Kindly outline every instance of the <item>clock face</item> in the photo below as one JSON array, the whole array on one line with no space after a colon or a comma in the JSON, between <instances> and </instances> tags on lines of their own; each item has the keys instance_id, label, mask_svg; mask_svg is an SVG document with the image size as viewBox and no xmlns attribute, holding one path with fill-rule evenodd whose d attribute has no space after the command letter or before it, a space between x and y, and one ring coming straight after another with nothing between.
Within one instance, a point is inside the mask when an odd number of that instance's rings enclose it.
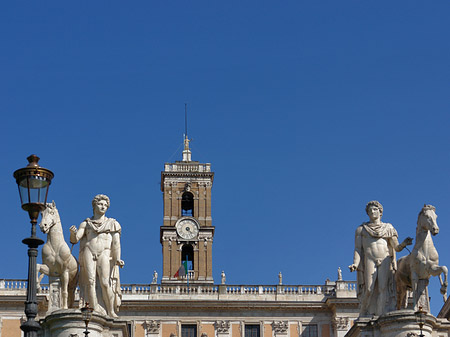
<instances>
[{"instance_id":1,"label":"clock face","mask_svg":"<svg viewBox=\"0 0 450 337\"><path fill-rule=\"evenodd\" d=\"M190 219L182 219L177 223L176 228L177 232L180 237L184 239L190 239L195 238L198 234L199 231L198 226L196 222Z\"/></svg>"}]
</instances>

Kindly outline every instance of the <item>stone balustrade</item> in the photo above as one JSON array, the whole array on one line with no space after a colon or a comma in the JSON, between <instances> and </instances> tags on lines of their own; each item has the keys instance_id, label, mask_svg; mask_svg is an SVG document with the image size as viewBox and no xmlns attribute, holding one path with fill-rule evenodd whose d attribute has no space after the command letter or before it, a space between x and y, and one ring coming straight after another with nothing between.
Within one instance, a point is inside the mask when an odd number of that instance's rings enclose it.
<instances>
[{"instance_id":1,"label":"stone balustrade","mask_svg":"<svg viewBox=\"0 0 450 337\"><path fill-rule=\"evenodd\" d=\"M27 280L13 279L0 279L0 294L23 295L27 294L26 293L27 285ZM49 292L49 286L46 284L41 284L38 290L39 295L40 294L48 294Z\"/></svg>"},{"instance_id":2,"label":"stone balustrade","mask_svg":"<svg viewBox=\"0 0 450 337\"><path fill-rule=\"evenodd\" d=\"M228 300L247 300L251 298L259 300L298 301L312 299L320 301L330 297L356 297L356 281L339 281L335 283L323 285L201 285L191 284L188 288L186 284L180 285L140 284L122 284L122 289L123 299L147 300L152 299L167 299L173 296L189 296L190 299L198 298L204 300L217 300L221 299ZM0 294L18 295L26 295L27 280L0 279ZM38 290L38 294L45 295L49 293L49 288L47 284L42 284ZM78 298L78 288L77 290L76 298Z\"/></svg>"},{"instance_id":3,"label":"stone balustrade","mask_svg":"<svg viewBox=\"0 0 450 337\"><path fill-rule=\"evenodd\" d=\"M208 162L207 164L193 163L185 164L187 163L179 163L175 164L165 164L165 172L211 172L211 166Z\"/></svg>"}]
</instances>

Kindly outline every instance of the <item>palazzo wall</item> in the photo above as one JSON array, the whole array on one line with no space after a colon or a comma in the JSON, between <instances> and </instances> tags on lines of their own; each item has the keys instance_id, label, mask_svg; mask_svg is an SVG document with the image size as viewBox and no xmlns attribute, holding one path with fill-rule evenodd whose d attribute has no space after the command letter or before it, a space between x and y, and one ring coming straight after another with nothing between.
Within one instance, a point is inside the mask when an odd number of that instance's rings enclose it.
<instances>
[{"instance_id":1,"label":"palazzo wall","mask_svg":"<svg viewBox=\"0 0 450 337\"><path fill-rule=\"evenodd\" d=\"M118 320L127 324L129 337L181 337L185 326L196 326L196 337L246 337L246 326L259 326L259 337L340 337L350 329L352 322L359 314L354 282L338 281L320 285L307 286L291 285L200 285L187 287L182 285L138 284L122 285L123 298ZM0 337L21 337L20 320L25 317L23 312L26 287L26 282L17 280L2 280L0 291ZM48 286L42 285L38 294L39 312L37 319L42 322L48 314L49 294ZM83 336L81 329L78 336Z\"/></svg>"}]
</instances>

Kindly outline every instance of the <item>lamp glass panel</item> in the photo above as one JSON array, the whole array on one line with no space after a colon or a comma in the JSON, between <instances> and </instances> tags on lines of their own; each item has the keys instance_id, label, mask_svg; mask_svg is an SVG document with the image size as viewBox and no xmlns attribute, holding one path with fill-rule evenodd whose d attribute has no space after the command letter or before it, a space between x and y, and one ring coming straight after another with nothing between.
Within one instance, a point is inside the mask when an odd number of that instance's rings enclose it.
<instances>
[{"instance_id":1,"label":"lamp glass panel","mask_svg":"<svg viewBox=\"0 0 450 337\"><path fill-rule=\"evenodd\" d=\"M28 189L27 187L22 185L23 184L19 184L19 192L21 203L22 205L28 203ZM26 177L25 180L26 182Z\"/></svg>"},{"instance_id":2,"label":"lamp glass panel","mask_svg":"<svg viewBox=\"0 0 450 337\"><path fill-rule=\"evenodd\" d=\"M46 202L46 198L47 190L49 185L49 181L45 177L37 176L27 176L22 179L19 183L19 191L22 205L29 203L40 203L44 204Z\"/></svg>"},{"instance_id":3,"label":"lamp glass panel","mask_svg":"<svg viewBox=\"0 0 450 337\"><path fill-rule=\"evenodd\" d=\"M92 317L92 313L93 309L92 308L88 308L84 307L85 308L81 308L82 315L83 319L83 321L90 321L91 317Z\"/></svg>"},{"instance_id":4,"label":"lamp glass panel","mask_svg":"<svg viewBox=\"0 0 450 337\"><path fill-rule=\"evenodd\" d=\"M423 325L425 322L425 313L420 310L419 311L415 313L416 317L416 321L419 325Z\"/></svg>"}]
</instances>

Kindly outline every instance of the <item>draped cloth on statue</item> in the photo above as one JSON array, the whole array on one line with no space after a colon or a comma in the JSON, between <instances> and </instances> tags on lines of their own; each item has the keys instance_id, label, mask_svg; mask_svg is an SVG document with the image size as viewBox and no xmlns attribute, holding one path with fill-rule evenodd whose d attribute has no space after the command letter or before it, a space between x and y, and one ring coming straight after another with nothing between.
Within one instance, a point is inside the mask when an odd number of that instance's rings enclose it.
<instances>
[{"instance_id":1,"label":"draped cloth on statue","mask_svg":"<svg viewBox=\"0 0 450 337\"><path fill-rule=\"evenodd\" d=\"M113 218L106 218L106 217L102 220L93 220L89 218L85 220L88 226L94 231L99 234L102 233L112 233L116 232L121 233L121 227L119 223Z\"/></svg>"}]
</instances>

